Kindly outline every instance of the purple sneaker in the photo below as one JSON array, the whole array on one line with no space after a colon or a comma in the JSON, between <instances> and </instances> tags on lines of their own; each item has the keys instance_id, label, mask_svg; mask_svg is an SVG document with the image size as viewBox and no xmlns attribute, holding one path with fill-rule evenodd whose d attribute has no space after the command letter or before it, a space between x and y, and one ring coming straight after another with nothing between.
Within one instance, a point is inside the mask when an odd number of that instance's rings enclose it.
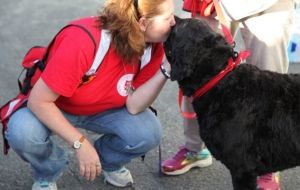
<instances>
[{"instance_id":1,"label":"purple sneaker","mask_svg":"<svg viewBox=\"0 0 300 190\"><path fill-rule=\"evenodd\" d=\"M280 190L279 176L279 172L275 172L277 173L269 173L262 176L259 176L257 179L257 190Z\"/></svg>"},{"instance_id":2,"label":"purple sneaker","mask_svg":"<svg viewBox=\"0 0 300 190\"><path fill-rule=\"evenodd\" d=\"M188 172L191 168L198 167L206 167L211 165L212 163L212 157L210 153L206 148L200 151L199 153L188 150L186 147L182 146L173 158L163 161L162 166L162 172L167 175L179 175Z\"/></svg>"}]
</instances>

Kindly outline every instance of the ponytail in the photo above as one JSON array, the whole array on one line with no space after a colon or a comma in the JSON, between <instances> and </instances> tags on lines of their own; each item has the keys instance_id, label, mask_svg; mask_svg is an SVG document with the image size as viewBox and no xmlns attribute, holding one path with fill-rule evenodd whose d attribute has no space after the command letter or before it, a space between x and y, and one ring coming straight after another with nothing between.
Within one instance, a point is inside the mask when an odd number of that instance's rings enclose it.
<instances>
[{"instance_id":1,"label":"ponytail","mask_svg":"<svg viewBox=\"0 0 300 190\"><path fill-rule=\"evenodd\" d=\"M103 10L99 14L99 20L102 28L110 30L112 35L112 41L114 44L117 53L121 56L126 60L130 62L139 58L143 55L146 45L143 31L141 31L138 20L143 16L148 19L154 16L159 14L159 5L165 0L106 0Z\"/></svg>"},{"instance_id":2,"label":"ponytail","mask_svg":"<svg viewBox=\"0 0 300 190\"><path fill-rule=\"evenodd\" d=\"M135 0L109 0L105 5L105 7L99 18L101 23L102 27L111 31L112 37L112 41L115 46L116 52L128 61L132 61L132 59L136 59L142 56L144 51L145 45L145 41L143 32L140 29L138 21L138 14L135 8L134 3Z\"/></svg>"}]
</instances>

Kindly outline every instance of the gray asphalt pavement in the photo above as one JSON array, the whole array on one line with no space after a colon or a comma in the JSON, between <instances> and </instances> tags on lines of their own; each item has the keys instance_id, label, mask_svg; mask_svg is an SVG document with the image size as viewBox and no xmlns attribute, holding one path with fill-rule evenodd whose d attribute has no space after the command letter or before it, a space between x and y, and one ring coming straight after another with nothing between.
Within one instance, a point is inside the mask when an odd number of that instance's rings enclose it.
<instances>
[{"instance_id":1,"label":"gray asphalt pavement","mask_svg":"<svg viewBox=\"0 0 300 190\"><path fill-rule=\"evenodd\" d=\"M18 90L17 83L17 77L21 70L20 62L27 50L34 45L46 45L56 32L70 20L83 16L95 15L104 0L53 0L49 1L35 0L0 0L0 100L0 105L2 105L10 98L17 94ZM144 163L139 159L134 159L127 167L131 170L135 183L133 187L125 189L150 190L178 190L185 189L194 190L198 189L205 190L231 190L232 188L230 176L228 170L219 162L214 160L212 167L200 169L194 169L183 175L175 177L159 176L159 160L158 147L147 154ZM163 127L163 137L161 145L162 149L162 158L165 159L172 155L184 141L182 133L181 120L178 110L177 99L177 83L168 82L163 91L155 103L155 107L158 109L159 117ZM25 190L30 189L33 182L30 166L24 162L11 150L7 156L0 153L0 190ZM64 146L69 153L70 157L70 162L62 177L58 180L58 189L73 190L88 189L93 190L100 189L107 190L116 188L103 183L103 177L98 177L95 181L91 182L86 181L79 176L77 161L73 151L68 148L59 138L53 137ZM294 168L281 173L282 190L295 190L300 189L299 168ZM183 0L175 0L176 8L176 14L181 15L180 7ZM300 71L299 64L292 64L289 72L296 72ZM3 147L2 136L0 136L0 147ZM94 137L91 133L89 137Z\"/></svg>"}]
</instances>

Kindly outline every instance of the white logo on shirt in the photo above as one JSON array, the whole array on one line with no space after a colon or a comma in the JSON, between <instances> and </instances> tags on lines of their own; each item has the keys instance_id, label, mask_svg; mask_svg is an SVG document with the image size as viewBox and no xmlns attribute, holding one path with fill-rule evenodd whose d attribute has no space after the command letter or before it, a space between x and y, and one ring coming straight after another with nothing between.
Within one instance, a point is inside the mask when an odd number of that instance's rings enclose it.
<instances>
[{"instance_id":1,"label":"white logo on shirt","mask_svg":"<svg viewBox=\"0 0 300 190\"><path fill-rule=\"evenodd\" d=\"M134 74L127 74L123 76L119 79L119 80L117 84L117 89L118 93L122 96L127 96L128 94L127 88L128 89L130 86L131 88L132 79L133 81Z\"/></svg>"}]
</instances>

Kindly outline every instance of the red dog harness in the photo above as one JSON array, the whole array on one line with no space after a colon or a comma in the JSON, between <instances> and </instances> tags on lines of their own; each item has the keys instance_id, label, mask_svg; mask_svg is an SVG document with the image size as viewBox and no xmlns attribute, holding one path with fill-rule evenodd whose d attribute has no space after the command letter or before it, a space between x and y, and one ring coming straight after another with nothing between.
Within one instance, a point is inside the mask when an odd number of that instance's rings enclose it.
<instances>
[{"instance_id":1,"label":"red dog harness","mask_svg":"<svg viewBox=\"0 0 300 190\"><path fill-rule=\"evenodd\" d=\"M199 98L202 96L211 89L223 78L236 67L245 59L250 55L249 51L241 51L235 59L235 60L232 58L229 59L228 64L225 69L224 69L220 72L212 79L206 83L201 87L192 95L193 99ZM181 108L182 98L183 94L181 89L179 89L179 99L178 97L179 103L180 111L183 117L188 119L192 119L196 118L196 113L194 112L183 112Z\"/></svg>"},{"instance_id":2,"label":"red dog harness","mask_svg":"<svg viewBox=\"0 0 300 190\"><path fill-rule=\"evenodd\" d=\"M216 76L201 87L192 95L193 99L199 98L211 89L223 78L237 66L250 55L250 51L245 50L238 53L237 57L229 59L226 68L216 75ZM215 7L219 16L221 21L221 25L222 31L226 40L230 45L234 46L235 43L231 34L229 30L225 25L225 21L226 22L222 13L222 11L219 11L220 7L217 1L215 0L214 1ZM183 94L181 89L179 89L178 102L181 115L185 118L190 119L195 119L196 117L196 113L194 112L183 112L181 108L182 98Z\"/></svg>"},{"instance_id":3,"label":"red dog harness","mask_svg":"<svg viewBox=\"0 0 300 190\"><path fill-rule=\"evenodd\" d=\"M229 59L228 64L224 70L223 70L218 74L211 80L209 81L195 92L193 95L193 99L199 98L200 97L210 90L212 88L225 76L237 66L245 59L249 56L249 52L247 51L241 51L235 59L235 62L232 57Z\"/></svg>"}]
</instances>

